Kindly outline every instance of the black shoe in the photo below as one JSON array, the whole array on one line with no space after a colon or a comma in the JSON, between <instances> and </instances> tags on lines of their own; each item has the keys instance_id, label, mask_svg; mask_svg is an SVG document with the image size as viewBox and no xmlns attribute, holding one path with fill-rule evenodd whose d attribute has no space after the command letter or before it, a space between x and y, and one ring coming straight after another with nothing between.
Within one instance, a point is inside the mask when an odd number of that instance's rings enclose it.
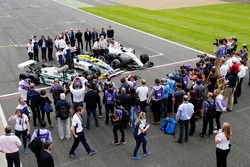
<instances>
[{"instance_id":1,"label":"black shoe","mask_svg":"<svg viewBox=\"0 0 250 167\"><path fill-rule=\"evenodd\" d=\"M186 144L188 141L188 139L183 140L185 141Z\"/></svg>"},{"instance_id":2,"label":"black shoe","mask_svg":"<svg viewBox=\"0 0 250 167\"><path fill-rule=\"evenodd\" d=\"M189 136L193 136L193 132L189 132Z\"/></svg>"},{"instance_id":3,"label":"black shoe","mask_svg":"<svg viewBox=\"0 0 250 167\"><path fill-rule=\"evenodd\" d=\"M199 136L202 138L204 138L204 134L200 133L199 132Z\"/></svg>"},{"instance_id":4,"label":"black shoe","mask_svg":"<svg viewBox=\"0 0 250 167\"><path fill-rule=\"evenodd\" d=\"M178 140L177 139L176 143L182 144L182 141Z\"/></svg>"},{"instance_id":5,"label":"black shoe","mask_svg":"<svg viewBox=\"0 0 250 167\"><path fill-rule=\"evenodd\" d=\"M84 128L89 129L91 128L87 126L83 126L85 127Z\"/></svg>"}]
</instances>

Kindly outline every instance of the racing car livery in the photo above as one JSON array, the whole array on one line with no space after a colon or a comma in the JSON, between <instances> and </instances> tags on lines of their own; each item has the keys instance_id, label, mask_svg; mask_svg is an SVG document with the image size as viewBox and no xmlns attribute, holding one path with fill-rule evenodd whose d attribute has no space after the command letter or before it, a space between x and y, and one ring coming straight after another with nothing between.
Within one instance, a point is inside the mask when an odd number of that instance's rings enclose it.
<instances>
[{"instance_id":1,"label":"racing car livery","mask_svg":"<svg viewBox=\"0 0 250 167\"><path fill-rule=\"evenodd\" d=\"M37 66L37 62L32 60L29 60L18 65L18 69L22 71L19 76L19 80L30 79L34 84L38 85L36 84L52 85L54 80L57 79L59 80L61 84L70 82L72 77L80 77L80 75L74 70L70 69L69 70L67 65L66 65L60 68L49 65L44 64L40 66Z\"/></svg>"},{"instance_id":2,"label":"racing car livery","mask_svg":"<svg viewBox=\"0 0 250 167\"><path fill-rule=\"evenodd\" d=\"M125 71L123 71L119 69L115 69L115 70L109 65L103 61L99 59L92 57L94 56L86 55L78 55L73 58L73 62L74 68L77 68L82 70L87 74L95 74L101 78L106 78L104 77L109 76L111 77L116 76Z\"/></svg>"},{"instance_id":3,"label":"racing car livery","mask_svg":"<svg viewBox=\"0 0 250 167\"><path fill-rule=\"evenodd\" d=\"M114 69L119 68L121 68L129 70L135 70L142 69L146 68L151 67L154 65L153 62L150 62L149 57L148 55L144 54L140 55L140 58L138 58L135 54L135 50L131 48L127 48L122 46L121 44L116 41L108 41L108 47L107 52L103 52L103 54L98 57L100 59L111 65Z\"/></svg>"}]
</instances>

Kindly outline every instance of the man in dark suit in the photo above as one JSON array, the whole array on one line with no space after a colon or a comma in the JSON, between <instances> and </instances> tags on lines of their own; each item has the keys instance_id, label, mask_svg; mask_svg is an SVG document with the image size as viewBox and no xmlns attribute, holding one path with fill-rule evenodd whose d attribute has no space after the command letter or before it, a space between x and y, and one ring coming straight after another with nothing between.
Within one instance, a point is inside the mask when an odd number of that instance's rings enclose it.
<instances>
[{"instance_id":1,"label":"man in dark suit","mask_svg":"<svg viewBox=\"0 0 250 167\"><path fill-rule=\"evenodd\" d=\"M107 31L107 38L112 39L114 38L114 31L110 25Z\"/></svg>"},{"instance_id":2,"label":"man in dark suit","mask_svg":"<svg viewBox=\"0 0 250 167\"><path fill-rule=\"evenodd\" d=\"M73 31L72 27L69 35L71 44L71 47L74 47L75 45L75 43L76 39L74 29Z\"/></svg>"},{"instance_id":3,"label":"man in dark suit","mask_svg":"<svg viewBox=\"0 0 250 167\"><path fill-rule=\"evenodd\" d=\"M44 150L43 148L40 154L40 157L38 163L38 167L54 167L54 162L53 158L51 154L52 147L52 143L45 143L44 146Z\"/></svg>"},{"instance_id":4,"label":"man in dark suit","mask_svg":"<svg viewBox=\"0 0 250 167\"><path fill-rule=\"evenodd\" d=\"M88 51L88 44L89 46L90 52L92 50L91 47L91 33L86 27L86 31L84 32L84 36L86 44L86 51Z\"/></svg>"},{"instance_id":5,"label":"man in dark suit","mask_svg":"<svg viewBox=\"0 0 250 167\"><path fill-rule=\"evenodd\" d=\"M77 40L78 46L81 50L82 52L83 48L83 44L82 37L82 33L79 28L78 31L75 35L75 36Z\"/></svg>"},{"instance_id":6,"label":"man in dark suit","mask_svg":"<svg viewBox=\"0 0 250 167\"><path fill-rule=\"evenodd\" d=\"M47 40L45 39L45 35L42 35L40 40L38 41L38 45L41 49L42 56L42 60L48 61L47 60L46 55L46 51L47 47L46 49L47 44Z\"/></svg>"},{"instance_id":7,"label":"man in dark suit","mask_svg":"<svg viewBox=\"0 0 250 167\"><path fill-rule=\"evenodd\" d=\"M53 52L53 41L51 37L49 35L47 41L48 55L49 61L53 60L53 56L52 58Z\"/></svg>"},{"instance_id":8,"label":"man in dark suit","mask_svg":"<svg viewBox=\"0 0 250 167\"><path fill-rule=\"evenodd\" d=\"M94 43L97 39L98 37L98 33L94 27L93 29L92 33L91 37L92 35L92 39L93 45Z\"/></svg>"}]
</instances>

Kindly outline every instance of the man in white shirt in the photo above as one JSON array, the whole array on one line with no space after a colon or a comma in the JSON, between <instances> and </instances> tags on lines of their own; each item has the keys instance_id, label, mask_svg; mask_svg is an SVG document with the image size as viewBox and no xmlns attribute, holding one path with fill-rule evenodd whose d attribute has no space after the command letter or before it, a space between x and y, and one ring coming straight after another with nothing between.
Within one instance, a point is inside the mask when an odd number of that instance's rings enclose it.
<instances>
[{"instance_id":1,"label":"man in white shirt","mask_svg":"<svg viewBox=\"0 0 250 167\"><path fill-rule=\"evenodd\" d=\"M94 57L97 58L98 58L99 53L101 48L100 45L100 40L98 37L94 43L93 47Z\"/></svg>"},{"instance_id":2,"label":"man in white shirt","mask_svg":"<svg viewBox=\"0 0 250 167\"><path fill-rule=\"evenodd\" d=\"M29 58L29 60L32 60L33 58L33 46L34 48L32 41L32 39L29 39L29 41L27 45L26 46L27 51Z\"/></svg>"},{"instance_id":3,"label":"man in white shirt","mask_svg":"<svg viewBox=\"0 0 250 167\"><path fill-rule=\"evenodd\" d=\"M62 38L64 37L60 37L58 43L58 48L62 49L63 50L67 45L64 39Z\"/></svg>"},{"instance_id":4,"label":"man in white shirt","mask_svg":"<svg viewBox=\"0 0 250 167\"><path fill-rule=\"evenodd\" d=\"M229 67L227 63L226 64L224 59L222 59L221 61L221 65L222 64L220 68L220 72L223 77L225 77L227 73Z\"/></svg>"},{"instance_id":5,"label":"man in white shirt","mask_svg":"<svg viewBox=\"0 0 250 167\"><path fill-rule=\"evenodd\" d=\"M137 92L140 102L140 108L142 112L146 112L145 108L146 108L147 103L148 91L149 90L147 86L146 85L146 81L147 80L143 79L142 78L141 83L143 85L139 86L136 90L136 94Z\"/></svg>"},{"instance_id":6,"label":"man in white shirt","mask_svg":"<svg viewBox=\"0 0 250 167\"><path fill-rule=\"evenodd\" d=\"M74 138L74 142L72 146L69 154L70 158L77 158L77 154L75 152L80 142L82 143L85 149L89 156L92 156L96 154L96 151L91 149L89 145L86 140L84 130L83 132L82 120L82 116L84 112L84 109L82 107L78 107L77 110L72 119L72 123L71 130Z\"/></svg>"},{"instance_id":7,"label":"man in white shirt","mask_svg":"<svg viewBox=\"0 0 250 167\"><path fill-rule=\"evenodd\" d=\"M0 136L0 152L4 153L6 154L6 158L8 166L9 167L13 166L14 163L15 167L20 167L20 162L19 149L22 145L22 143L18 137L13 134L11 134L11 127L8 125L7 127L6 125L5 132L7 134Z\"/></svg>"},{"instance_id":8,"label":"man in white shirt","mask_svg":"<svg viewBox=\"0 0 250 167\"><path fill-rule=\"evenodd\" d=\"M79 106L83 107L84 93L85 89L85 85L86 79L82 77L80 78L74 78L74 79L69 88L71 93L72 93L73 97L73 101L74 109L76 110Z\"/></svg>"},{"instance_id":9,"label":"man in white shirt","mask_svg":"<svg viewBox=\"0 0 250 167\"><path fill-rule=\"evenodd\" d=\"M239 81L236 88L237 97L240 97L241 95L241 88L243 80L246 75L246 73L248 69L248 67L243 65L244 62L241 60L239 64L240 71L239 71L238 75Z\"/></svg>"}]
</instances>

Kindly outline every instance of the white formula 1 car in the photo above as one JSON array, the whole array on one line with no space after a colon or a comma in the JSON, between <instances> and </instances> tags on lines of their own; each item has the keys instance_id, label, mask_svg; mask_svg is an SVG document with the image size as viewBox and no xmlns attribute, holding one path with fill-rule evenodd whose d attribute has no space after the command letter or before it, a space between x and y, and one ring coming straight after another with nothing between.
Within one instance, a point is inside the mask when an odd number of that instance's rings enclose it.
<instances>
[{"instance_id":1,"label":"white formula 1 car","mask_svg":"<svg viewBox=\"0 0 250 167\"><path fill-rule=\"evenodd\" d=\"M66 65L60 68L51 66L51 65L44 64L40 66L38 66L36 61L30 60L29 60L18 65L18 68L21 72L19 76L19 80L30 79L34 84L38 85L36 84L52 85L54 80L57 79L59 80L61 84L65 83L69 83L71 81L72 77L80 77L80 75L74 70L70 69L69 70L67 65Z\"/></svg>"},{"instance_id":2,"label":"white formula 1 car","mask_svg":"<svg viewBox=\"0 0 250 167\"><path fill-rule=\"evenodd\" d=\"M121 44L116 41L108 41L108 49L100 53L100 54L98 58L102 60L111 65L114 69L119 68L121 68L129 70L133 70L142 69L146 68L151 67L154 65L153 62L150 62L149 57L148 55L144 54L140 55L140 58L138 58L135 54L135 50L131 48L127 48L122 46Z\"/></svg>"},{"instance_id":3,"label":"white formula 1 car","mask_svg":"<svg viewBox=\"0 0 250 167\"><path fill-rule=\"evenodd\" d=\"M112 77L115 76L116 76L124 72L124 71L117 69L114 70L111 66L99 59L92 57L94 56L86 55L82 54L82 55L75 56L73 59L73 64L74 68L76 68L80 69L84 71L83 74L86 75L93 74L99 76L100 78L104 78L108 76Z\"/></svg>"}]
</instances>

